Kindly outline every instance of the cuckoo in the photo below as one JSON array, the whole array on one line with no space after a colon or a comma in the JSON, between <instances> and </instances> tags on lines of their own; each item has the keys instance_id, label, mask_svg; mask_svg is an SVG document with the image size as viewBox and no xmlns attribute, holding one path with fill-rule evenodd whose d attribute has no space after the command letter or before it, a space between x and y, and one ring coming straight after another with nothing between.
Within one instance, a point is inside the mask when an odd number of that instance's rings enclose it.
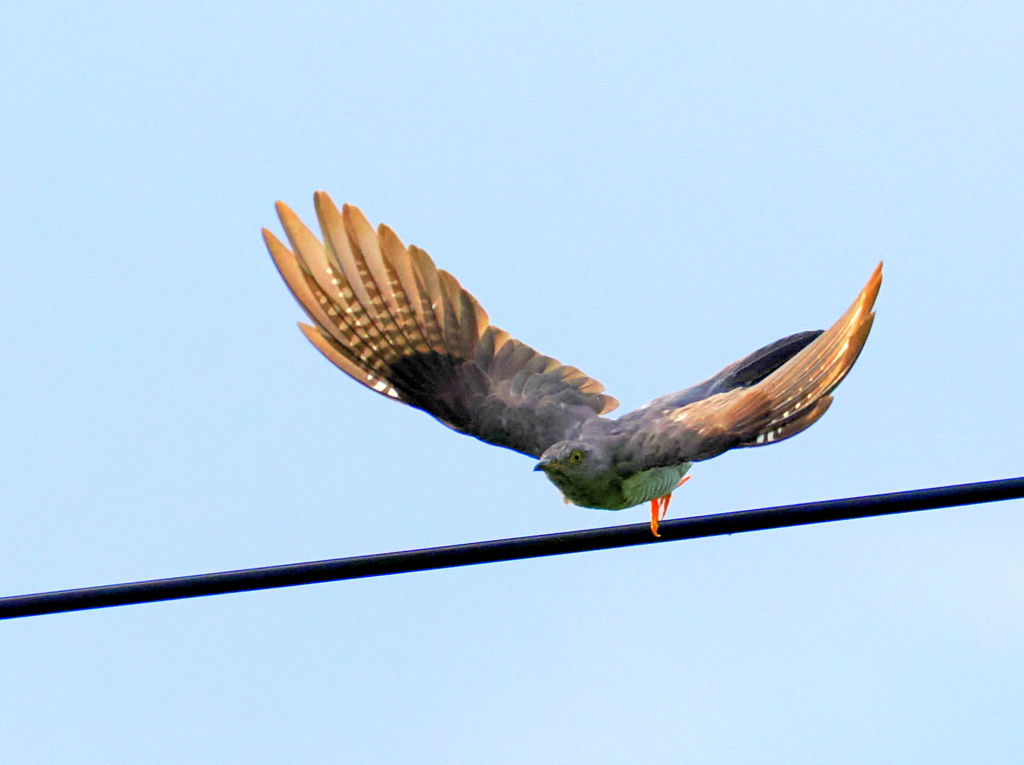
<instances>
[{"instance_id":1,"label":"cuckoo","mask_svg":"<svg viewBox=\"0 0 1024 765\"><path fill-rule=\"evenodd\" d=\"M492 324L479 302L420 248L406 245L383 223L375 231L357 207L346 205L339 211L326 192L316 192L314 202L321 233L319 240L285 204L277 202L277 211L291 249L264 228L264 240L283 279L312 323L299 325L306 337L326 358L358 382L377 393L425 411L454 430L538 459L534 470L542 471L568 502L591 509L618 510L651 502L651 530L656 536L674 490L685 481L693 463L707 460L733 448L762 446L786 440L814 424L832 404L832 392L849 372L869 335L883 272L881 262L851 306L830 329L797 333L763 347L692 387L660 397L614 420L605 416L619 405L596 379L537 351Z\"/></svg>"}]
</instances>

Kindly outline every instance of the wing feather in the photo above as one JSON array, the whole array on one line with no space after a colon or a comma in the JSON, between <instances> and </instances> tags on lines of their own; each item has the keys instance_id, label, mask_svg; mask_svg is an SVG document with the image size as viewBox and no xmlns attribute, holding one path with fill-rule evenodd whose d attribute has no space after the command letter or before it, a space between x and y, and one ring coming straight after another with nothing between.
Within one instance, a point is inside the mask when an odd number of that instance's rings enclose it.
<instances>
[{"instance_id":1,"label":"wing feather","mask_svg":"<svg viewBox=\"0 0 1024 765\"><path fill-rule=\"evenodd\" d=\"M380 378L386 371L386 366L377 364L372 352L362 336L347 323L344 314L339 315L336 305L325 295L316 282L303 267L303 261L298 260L270 231L264 230L264 237L281 275L308 315L325 334L326 338L368 375ZM365 380L357 378L366 385Z\"/></svg>"},{"instance_id":2,"label":"wing feather","mask_svg":"<svg viewBox=\"0 0 1024 765\"><path fill-rule=\"evenodd\" d=\"M325 357L367 388L426 411L452 428L494 444L537 456L553 443L577 433L584 422L614 408L617 402L603 393L603 386L576 369L543 355L490 324L486 312L452 275L437 268L425 251L414 246L406 247L391 229L382 225L375 231L358 208L345 204L340 211L325 192L317 192L314 199L323 242L317 239L292 210L279 201L277 208L291 251L266 229L263 236L281 276L314 325L299 324L304 334Z\"/></svg>"},{"instance_id":3,"label":"wing feather","mask_svg":"<svg viewBox=\"0 0 1024 765\"><path fill-rule=\"evenodd\" d=\"M293 212L281 203L277 204L279 216L295 254L284 251L293 258L304 275L309 290L328 317L327 323L335 332L325 327L340 343L349 347L361 361L380 373L385 372L386 364L380 355L384 345L379 332L362 306L371 302L363 290L363 296L353 292L353 286L344 273L344 265L339 265L337 250L330 254ZM304 305L319 327L323 318L310 313L310 306ZM360 310L350 310L358 304Z\"/></svg>"},{"instance_id":4,"label":"wing feather","mask_svg":"<svg viewBox=\"0 0 1024 765\"><path fill-rule=\"evenodd\" d=\"M831 393L848 374L866 342L875 315L872 311L882 280L881 262L849 309L826 332L795 335L758 351L693 389L659 399L619 420L631 426L634 433L629 451L633 463L628 468L647 469L709 459L731 448L760 446L784 440L806 429L823 415L832 403ZM765 376L765 364L775 364L775 369ZM692 401L695 393L705 396ZM736 387L714 392L732 384Z\"/></svg>"},{"instance_id":5,"label":"wing feather","mask_svg":"<svg viewBox=\"0 0 1024 765\"><path fill-rule=\"evenodd\" d=\"M425 321L424 325L432 348L435 352L446 353L443 322L443 309L440 313L435 309L443 304L437 270L427 253L414 245L409 245L408 253L415 268L418 282L417 291Z\"/></svg>"}]
</instances>

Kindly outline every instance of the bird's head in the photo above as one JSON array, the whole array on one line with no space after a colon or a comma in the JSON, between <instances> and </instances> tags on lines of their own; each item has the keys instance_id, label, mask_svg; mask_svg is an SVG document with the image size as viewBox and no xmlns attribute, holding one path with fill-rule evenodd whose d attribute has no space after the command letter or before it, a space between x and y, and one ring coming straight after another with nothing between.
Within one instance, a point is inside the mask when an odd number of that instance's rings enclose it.
<instances>
[{"instance_id":1,"label":"bird's head","mask_svg":"<svg viewBox=\"0 0 1024 765\"><path fill-rule=\"evenodd\" d=\"M609 484L614 478L614 471L610 470L610 452L603 444L571 440L556 443L544 452L534 469L543 472L562 492L566 498L575 504L588 507L607 507L609 502L614 502L610 495L612 488Z\"/></svg>"}]
</instances>

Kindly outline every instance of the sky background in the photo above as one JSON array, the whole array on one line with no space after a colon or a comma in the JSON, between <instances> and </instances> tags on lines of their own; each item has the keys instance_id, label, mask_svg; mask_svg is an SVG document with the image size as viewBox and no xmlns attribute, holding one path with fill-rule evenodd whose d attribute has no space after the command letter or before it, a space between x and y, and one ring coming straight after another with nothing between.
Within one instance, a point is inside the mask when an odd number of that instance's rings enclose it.
<instances>
[{"instance_id":1,"label":"sky background","mask_svg":"<svg viewBox=\"0 0 1024 765\"><path fill-rule=\"evenodd\" d=\"M453 433L424 414L368 393L327 363L295 328L300 315L258 237L280 198L310 221L313 190L324 189L424 248L478 298L498 327L601 380L627 410L702 379L751 350L792 332L828 326L846 309L880 259L887 264L872 337L826 417L803 435L775 447L737 451L697 466L670 508L676 517L1021 475L1024 413L1024 7L1019 2L411 3L10 3L0 9L0 595L17 594L645 521L645 507L614 514L566 506L528 458ZM0 624L0 745L5 763L815 763L1020 763L1024 757L1024 502L1011 502L634 549L11 621Z\"/></svg>"}]
</instances>

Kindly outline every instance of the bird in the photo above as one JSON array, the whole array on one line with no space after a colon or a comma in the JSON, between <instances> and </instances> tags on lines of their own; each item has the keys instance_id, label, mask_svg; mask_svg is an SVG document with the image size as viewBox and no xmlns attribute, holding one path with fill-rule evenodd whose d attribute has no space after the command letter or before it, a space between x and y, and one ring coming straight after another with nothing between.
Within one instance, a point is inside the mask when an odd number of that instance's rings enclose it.
<instances>
[{"instance_id":1,"label":"bird","mask_svg":"<svg viewBox=\"0 0 1024 765\"><path fill-rule=\"evenodd\" d=\"M405 245L386 224L374 229L359 209L346 204L339 210L325 191L314 193L314 204L321 235L320 239L280 200L275 206L290 248L264 227L263 238L278 271L311 323L298 325L307 339L334 365L373 392L424 411L453 430L534 458L536 467L559 489L568 504L616 511L650 502L652 534L657 537L674 490L688 479L691 466L735 448L766 446L786 440L814 424L831 407L833 390L847 375L865 344L874 320L873 307L883 278L880 262L850 308L828 330L802 331L766 345L689 388L660 397L615 419L606 416L619 405L597 380L530 347L494 325L478 301L419 247Z\"/></svg>"}]
</instances>

